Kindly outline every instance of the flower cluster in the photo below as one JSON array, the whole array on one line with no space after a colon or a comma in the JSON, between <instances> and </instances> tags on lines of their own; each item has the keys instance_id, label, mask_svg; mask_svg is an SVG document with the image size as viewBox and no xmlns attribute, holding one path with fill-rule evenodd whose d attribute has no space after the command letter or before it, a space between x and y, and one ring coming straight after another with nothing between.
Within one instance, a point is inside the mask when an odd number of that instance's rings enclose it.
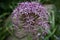
<instances>
[{"instance_id":1,"label":"flower cluster","mask_svg":"<svg viewBox=\"0 0 60 40\"><path fill-rule=\"evenodd\" d=\"M12 23L17 27L21 27L27 32L33 33L36 34L37 32L37 30L41 29L42 31L42 33L48 33L45 31L48 31L46 30L50 28L49 27L48 20L49 16L45 8L44 9L44 5L43 7L40 3L36 2L23 2L18 4L17 9L16 7L14 11L13 9L12 16Z\"/></svg>"}]
</instances>

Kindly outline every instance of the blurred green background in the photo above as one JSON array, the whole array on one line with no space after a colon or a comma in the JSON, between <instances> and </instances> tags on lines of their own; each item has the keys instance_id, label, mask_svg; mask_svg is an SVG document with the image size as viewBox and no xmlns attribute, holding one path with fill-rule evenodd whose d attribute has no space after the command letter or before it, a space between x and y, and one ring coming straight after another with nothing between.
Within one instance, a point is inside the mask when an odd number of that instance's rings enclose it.
<instances>
[{"instance_id":1,"label":"blurred green background","mask_svg":"<svg viewBox=\"0 0 60 40\"><path fill-rule=\"evenodd\" d=\"M9 18L11 14L13 9L16 7L18 2L23 2L28 0L0 0L0 40L6 40L6 38L10 35L9 30L8 32L10 25L11 27L10 19ZM55 22L56 30L54 34L52 34L56 36L53 36L49 37L49 40L54 40L52 39L56 40L59 40L60 38L60 0L39 0L41 3L46 5L49 4L47 5L52 4L54 4L56 8L55 11L56 9L55 18ZM55 38L56 38L57 39L55 39Z\"/></svg>"}]
</instances>

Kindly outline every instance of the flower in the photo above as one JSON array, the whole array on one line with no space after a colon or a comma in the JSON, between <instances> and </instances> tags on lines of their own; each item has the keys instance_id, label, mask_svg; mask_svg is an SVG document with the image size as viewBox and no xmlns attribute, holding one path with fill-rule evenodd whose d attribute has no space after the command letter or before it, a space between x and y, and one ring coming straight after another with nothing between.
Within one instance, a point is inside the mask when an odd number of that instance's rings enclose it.
<instances>
[{"instance_id":1,"label":"flower","mask_svg":"<svg viewBox=\"0 0 60 40\"><path fill-rule=\"evenodd\" d=\"M44 32L47 33L47 31L50 27L48 23L48 20L49 16L47 11L44 7L44 5L43 7L40 3L36 2L21 2L23 3L19 3L17 7L17 8L14 9L12 13L12 23L18 27L18 28L21 27L27 32L34 33L32 34L37 34L39 29L43 30L42 31L42 35Z\"/></svg>"}]
</instances>

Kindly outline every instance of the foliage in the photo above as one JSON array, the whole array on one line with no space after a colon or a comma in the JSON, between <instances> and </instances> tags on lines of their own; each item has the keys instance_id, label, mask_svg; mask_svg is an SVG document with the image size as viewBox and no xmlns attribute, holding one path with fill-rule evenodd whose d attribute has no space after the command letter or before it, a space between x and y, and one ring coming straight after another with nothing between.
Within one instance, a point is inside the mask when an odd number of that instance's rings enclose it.
<instances>
[{"instance_id":1,"label":"foliage","mask_svg":"<svg viewBox=\"0 0 60 40\"><path fill-rule=\"evenodd\" d=\"M18 2L23 2L25 0L0 0L0 40L5 40L10 34L9 30L8 32L9 28L9 27L13 26L12 25L9 18L13 9L15 8ZM41 3L46 4L52 4L56 5L56 9L53 10L55 10L54 13L56 13L52 15L56 15L52 17L55 17L55 23L53 23L53 26L55 24L55 27L51 29L52 33L50 32L48 33L50 33L48 37L47 35L45 39L48 40L48 39L53 40L59 40L60 38L60 0L48 0L44 1L46 0L41 0ZM55 30L52 30L53 29Z\"/></svg>"}]
</instances>

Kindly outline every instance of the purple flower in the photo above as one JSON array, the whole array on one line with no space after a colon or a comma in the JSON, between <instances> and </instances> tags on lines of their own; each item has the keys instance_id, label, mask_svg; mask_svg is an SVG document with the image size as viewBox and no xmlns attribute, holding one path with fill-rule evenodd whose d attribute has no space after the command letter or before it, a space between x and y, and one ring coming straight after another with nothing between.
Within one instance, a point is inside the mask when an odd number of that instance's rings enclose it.
<instances>
[{"instance_id":1,"label":"purple flower","mask_svg":"<svg viewBox=\"0 0 60 40\"><path fill-rule=\"evenodd\" d=\"M35 33L35 35L37 31L38 31L41 27L43 31L42 32L42 33L48 30L46 29L50 29L49 28L48 20L49 16L45 8L43 8L45 7L40 4L36 2L21 2L23 3L19 3L17 7L17 8L14 9L12 13L12 23L18 27L22 27L26 32Z\"/></svg>"}]
</instances>

